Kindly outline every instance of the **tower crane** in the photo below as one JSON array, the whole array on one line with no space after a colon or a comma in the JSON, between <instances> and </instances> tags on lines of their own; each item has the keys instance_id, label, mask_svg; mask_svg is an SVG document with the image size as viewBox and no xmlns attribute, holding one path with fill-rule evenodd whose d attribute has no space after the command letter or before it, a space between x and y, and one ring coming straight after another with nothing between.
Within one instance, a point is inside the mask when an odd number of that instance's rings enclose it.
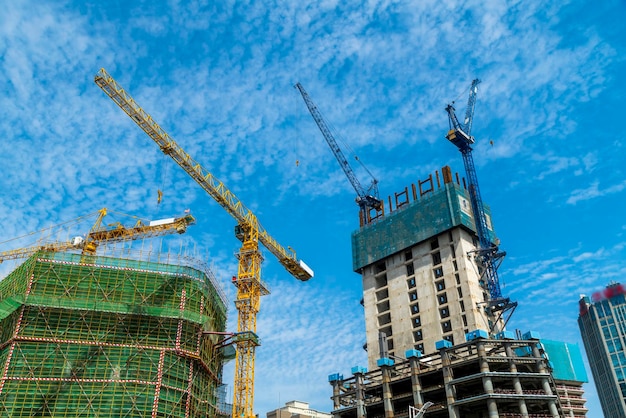
<instances>
[{"instance_id":1,"label":"tower crane","mask_svg":"<svg viewBox=\"0 0 626 418\"><path fill-rule=\"evenodd\" d=\"M255 348L260 345L256 330L256 321L260 305L260 296L267 295L269 291L261 279L261 263L263 258L259 248L259 242L272 253L289 273L299 280L305 281L313 277L313 271L303 262L297 259L294 251L289 247L289 252L282 246L262 227L254 213L247 208L222 182L188 155L134 100L105 70L101 69L95 76L95 82L161 149L164 154L169 156L201 187L236 220L235 235L243 243L238 254L238 272L233 282L237 289L236 308L238 312L238 323L234 341L237 349L235 363L234 393L232 418L253 418Z\"/></svg>"},{"instance_id":2,"label":"tower crane","mask_svg":"<svg viewBox=\"0 0 626 418\"><path fill-rule=\"evenodd\" d=\"M120 223L116 223L111 227L103 226L103 220L108 212L105 207L96 212L80 218L82 219L97 214L97 219L85 238L79 236L65 242L56 242L26 247L0 252L0 263L6 260L25 258L39 251L63 251L79 249L83 255L96 255L97 245L162 236L176 232L180 234L184 233L189 225L195 224L195 218L190 214L177 218L172 218L149 222L145 224L140 220L133 226L125 226Z\"/></svg>"},{"instance_id":3,"label":"tower crane","mask_svg":"<svg viewBox=\"0 0 626 418\"><path fill-rule=\"evenodd\" d=\"M374 210L378 211L382 210L382 203L378 193L378 182L367 168L365 169L372 178L371 184L366 188L362 186L339 146L321 113L299 81L295 86L302 96L308 109L323 135L344 172L357 194L356 201L360 209L360 224L362 226L370 222L370 211Z\"/></svg>"},{"instance_id":4,"label":"tower crane","mask_svg":"<svg viewBox=\"0 0 626 418\"><path fill-rule=\"evenodd\" d=\"M509 311L508 317L505 321L505 326L518 303L502 296L497 269L498 269L506 253L499 250L499 244L493 241L487 223L487 219L480 191L472 153L472 146L475 141L471 134L475 106L478 89L479 79L474 79L471 84L470 91L464 121L460 123L455 113L454 102L447 105L445 109L448 115L450 129L445 137L460 150L462 155L467 178L471 205L474 216L474 220L479 243L479 247L475 252L475 258L481 270L481 274L486 280L490 296L488 307L492 313L499 312L498 320L494 321L493 329L502 315Z\"/></svg>"}]
</instances>

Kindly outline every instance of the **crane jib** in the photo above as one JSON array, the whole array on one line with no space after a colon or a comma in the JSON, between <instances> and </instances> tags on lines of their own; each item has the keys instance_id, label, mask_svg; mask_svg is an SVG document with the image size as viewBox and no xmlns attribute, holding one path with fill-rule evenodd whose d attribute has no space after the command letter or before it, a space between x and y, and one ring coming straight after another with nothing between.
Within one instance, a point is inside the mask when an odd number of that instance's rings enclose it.
<instances>
[{"instance_id":1,"label":"crane jib","mask_svg":"<svg viewBox=\"0 0 626 418\"><path fill-rule=\"evenodd\" d=\"M95 83L126 113L130 116L132 120L158 144L163 153L169 156L182 168L221 206L236 219L239 224L246 225L250 223L252 212L244 206L242 202L208 171L195 161L144 111L134 101L115 81L115 80L102 69L95 77ZM300 280L306 277L312 277L312 271L308 271L302 267L293 255L289 253L273 239L267 233L261 225L257 223L259 239L266 248L276 256L290 273ZM294 260L292 265L286 260Z\"/></svg>"},{"instance_id":2,"label":"crane jib","mask_svg":"<svg viewBox=\"0 0 626 418\"><path fill-rule=\"evenodd\" d=\"M239 334L246 337L238 338L235 344L237 345L232 413L233 417L251 418L255 415L253 411L254 385L254 370L255 348L259 345L257 339L249 337L256 334L256 317L259 307L259 297L270 292L262 282L260 265L263 259L258 247L259 241L274 255L290 274L300 280L307 280L313 276L313 271L301 261L296 260L295 253L287 251L262 228L254 214L246 208L226 186L196 162L144 111L135 102L102 68L95 78L96 83L160 148L164 153L169 156L221 206L239 222L234 232L242 241L242 246L238 256L238 273L233 283L237 288L237 298L235 302L238 313L238 325Z\"/></svg>"}]
</instances>

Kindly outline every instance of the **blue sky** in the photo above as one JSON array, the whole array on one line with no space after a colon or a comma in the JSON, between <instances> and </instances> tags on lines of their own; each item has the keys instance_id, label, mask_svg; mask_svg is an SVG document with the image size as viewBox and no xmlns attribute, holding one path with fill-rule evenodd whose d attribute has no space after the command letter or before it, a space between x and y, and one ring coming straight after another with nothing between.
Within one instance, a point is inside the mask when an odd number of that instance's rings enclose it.
<instances>
[{"instance_id":1,"label":"blue sky","mask_svg":"<svg viewBox=\"0 0 626 418\"><path fill-rule=\"evenodd\" d=\"M398 1L267 1L7 1L0 16L0 135L3 145L0 155L0 238L16 237L105 207L150 219L179 214L189 207L200 222L183 238L184 244L208 259L232 300L234 291L227 281L236 271L234 221L155 146L93 83L93 75L103 66L185 150L220 179L258 216L261 223L283 246L292 246L317 275L307 283L297 282L267 253L263 275L273 292L264 298L257 328L263 344L257 351L255 411L262 415L294 399L309 402L314 409L331 410L328 375L366 364L360 277L351 270L350 233L359 226L354 193L293 86L299 80L344 141L379 179L382 197L401 190L446 164L462 173L461 154L444 139L448 124L444 106L456 98L463 112L471 79L481 78L472 133L478 138L474 153L483 199L491 206L495 228L508 255L499 270L504 292L520 303L509 327L537 331L545 338L581 343L576 322L578 294L590 294L626 273L626 241L623 107L626 41L625 1L464 1L442 0ZM590 418L602 417L593 383L585 385ZM162 204L155 204L159 187L165 192ZM230 325L234 331L236 314L231 303ZM232 365L227 366L225 381L231 385Z\"/></svg>"}]
</instances>

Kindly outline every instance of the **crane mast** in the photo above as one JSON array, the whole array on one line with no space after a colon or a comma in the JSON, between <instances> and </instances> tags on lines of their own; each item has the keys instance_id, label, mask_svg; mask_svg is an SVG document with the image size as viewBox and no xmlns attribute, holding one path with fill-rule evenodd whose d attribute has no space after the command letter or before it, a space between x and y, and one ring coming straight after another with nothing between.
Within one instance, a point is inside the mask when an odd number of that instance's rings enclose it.
<instances>
[{"instance_id":1,"label":"crane mast","mask_svg":"<svg viewBox=\"0 0 626 418\"><path fill-rule=\"evenodd\" d=\"M237 297L235 303L238 313L237 332L233 339L237 349L236 356L232 418L254 418L253 404L254 396L254 372L255 350L260 343L256 331L256 321L260 306L260 296L268 294L269 290L261 278L261 264L263 259L259 246L259 242L272 253L289 273L299 280L305 281L313 277L313 272L305 263L298 259L293 251L289 252L283 247L263 228L254 214L220 181L187 154L134 100L105 70L101 69L95 76L95 82L161 149L164 154L170 157L201 187L236 220L235 235L243 243L237 256L238 260L238 273L233 282L237 289Z\"/></svg>"},{"instance_id":2,"label":"crane mast","mask_svg":"<svg viewBox=\"0 0 626 418\"><path fill-rule=\"evenodd\" d=\"M377 180L368 172L373 180L369 187L366 190L361 184L347 160L318 108L300 83L298 82L295 86L302 96L309 111L324 137L334 155L357 194L356 202L360 209L361 225L368 223L370 218L370 210L380 211L382 207L382 202L379 197L378 192Z\"/></svg>"},{"instance_id":3,"label":"crane mast","mask_svg":"<svg viewBox=\"0 0 626 418\"><path fill-rule=\"evenodd\" d=\"M490 296L489 309L493 312L500 312L499 319L505 312L510 311L509 319L518 302L511 302L509 298L503 297L501 289L497 270L505 254L499 250L498 244L493 242L488 228L486 214L480 191L472 153L472 145L475 141L471 135L471 131L478 88L479 79L474 79L471 84L469 97L463 124L458 121L453 103L447 105L446 110L448 114L450 127L446 138L458 148L462 155L467 179L471 205L474 216L474 220L479 243L479 247L475 252L475 257L482 271L481 275L485 277Z\"/></svg>"}]
</instances>

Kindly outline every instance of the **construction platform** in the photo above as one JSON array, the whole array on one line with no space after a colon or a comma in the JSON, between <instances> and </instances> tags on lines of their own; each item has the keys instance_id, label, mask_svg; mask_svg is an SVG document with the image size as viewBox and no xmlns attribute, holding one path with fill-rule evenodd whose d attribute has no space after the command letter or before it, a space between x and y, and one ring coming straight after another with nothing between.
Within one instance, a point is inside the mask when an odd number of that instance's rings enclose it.
<instances>
[{"instance_id":1,"label":"construction platform","mask_svg":"<svg viewBox=\"0 0 626 418\"><path fill-rule=\"evenodd\" d=\"M482 334L470 334L470 341L454 346L445 340L441 341L437 352L425 355L416 350L408 350L404 359L382 358L378 360L378 369L369 372L364 368L356 366L352 370L353 377L345 378L339 374L329 375L329 381L333 388L333 418L411 418L410 409L427 407L426 417L435 418L536 418L585 417L587 412L582 386L587 379L579 349L571 344L541 340L532 333L525 339L509 338L506 332L503 339L481 338Z\"/></svg>"},{"instance_id":2,"label":"construction platform","mask_svg":"<svg viewBox=\"0 0 626 418\"><path fill-rule=\"evenodd\" d=\"M186 266L108 257L55 252L38 252L0 282L0 415L12 417L52 416L57 417L202 417L225 416L219 407L222 375L223 352L217 347L226 326L226 300L210 271Z\"/></svg>"}]
</instances>

